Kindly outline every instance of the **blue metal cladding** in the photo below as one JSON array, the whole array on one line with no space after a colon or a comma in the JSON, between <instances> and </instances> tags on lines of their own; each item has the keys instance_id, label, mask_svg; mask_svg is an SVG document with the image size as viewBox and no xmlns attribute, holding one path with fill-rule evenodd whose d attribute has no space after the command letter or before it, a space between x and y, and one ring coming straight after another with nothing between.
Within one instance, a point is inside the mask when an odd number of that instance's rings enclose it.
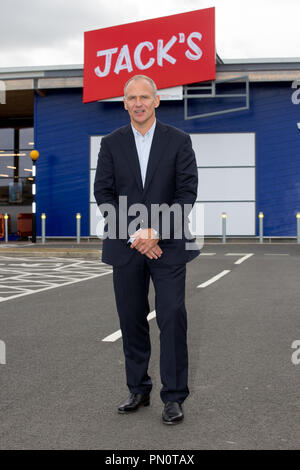
<instances>
[{"instance_id":1,"label":"blue metal cladding","mask_svg":"<svg viewBox=\"0 0 300 470\"><path fill-rule=\"evenodd\" d=\"M89 236L89 192L90 136L106 134L128 122L128 117L121 102L82 104L82 89L48 91L45 97L35 96L35 147L41 152L37 164L37 201L38 235L40 235L40 217L42 212L46 212L46 235L51 236L76 236L76 223L75 216L78 211L82 214L81 236ZM256 132L256 210L264 212L264 235L269 236L296 236L296 214L300 209L300 132L297 127L300 108L291 101L292 91L291 82L276 83L250 83L250 110L207 118L184 121L183 103L179 101L162 102L157 111L158 119L191 133ZM211 105L208 100L189 100L189 114L210 111ZM235 103L226 103L231 107Z\"/></svg>"},{"instance_id":2,"label":"blue metal cladding","mask_svg":"<svg viewBox=\"0 0 300 470\"><path fill-rule=\"evenodd\" d=\"M90 160L90 135L105 134L122 124L127 122L127 115L120 112L120 103L101 103L82 104L82 89L68 90L49 91L45 97L35 96L34 120L35 138L35 148L39 150L40 156L37 162L37 193L36 197L37 205L37 234L41 236L41 226L40 221L41 213L46 213L46 236L76 236L76 213L80 212L82 216L81 223L81 236L89 236L89 182L90 174L89 170Z\"/></svg>"}]
</instances>

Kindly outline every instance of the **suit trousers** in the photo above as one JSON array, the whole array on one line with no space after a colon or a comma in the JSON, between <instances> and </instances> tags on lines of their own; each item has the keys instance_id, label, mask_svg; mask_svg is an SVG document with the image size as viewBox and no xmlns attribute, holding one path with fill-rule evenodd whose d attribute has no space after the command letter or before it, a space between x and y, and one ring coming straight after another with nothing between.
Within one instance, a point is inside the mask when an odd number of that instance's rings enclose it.
<instances>
[{"instance_id":1,"label":"suit trousers","mask_svg":"<svg viewBox=\"0 0 300 470\"><path fill-rule=\"evenodd\" d=\"M186 264L172 265L164 264L161 259L151 260L134 249L133 255L128 263L122 266L113 267L113 280L117 309L122 333L127 385L131 393L149 394L153 386L148 371L148 367L151 351L151 346L147 316L150 310L148 298L150 278L152 279L155 292L155 302L156 318L160 333L160 373L162 386L160 395L163 402L174 401L182 403L189 394L188 383L187 316L185 306L185 292Z\"/></svg>"}]
</instances>

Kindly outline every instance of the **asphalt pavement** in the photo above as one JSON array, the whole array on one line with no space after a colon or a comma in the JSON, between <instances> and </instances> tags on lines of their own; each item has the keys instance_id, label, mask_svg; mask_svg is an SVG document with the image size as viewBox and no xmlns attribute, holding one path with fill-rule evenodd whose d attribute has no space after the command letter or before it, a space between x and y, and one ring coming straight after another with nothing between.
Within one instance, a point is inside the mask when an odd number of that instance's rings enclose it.
<instances>
[{"instance_id":1,"label":"asphalt pavement","mask_svg":"<svg viewBox=\"0 0 300 470\"><path fill-rule=\"evenodd\" d=\"M190 370L190 395L184 404L185 419L180 425L169 427L161 423L162 404L160 400L159 353L159 333L154 315L150 322L152 353L149 372L153 381L150 407L140 409L132 415L118 415L116 406L129 395L125 382L122 337L111 342L102 340L119 330L119 325L114 300L110 267L101 265L99 245L87 247L98 252L84 256L58 246L44 258L35 250L30 253L21 251L29 247L25 244L0 249L0 342L5 345L5 361L0 359L0 449L134 449L165 450L226 449L298 449L300 425L299 414L300 392L299 382L300 366L292 362L292 343L300 338L300 291L299 287L300 247L296 244L233 244L206 244L198 258L188 264L186 297ZM149 300L152 312L155 306L152 287ZM44 283L42 288L29 287L39 282Z\"/></svg>"}]
</instances>

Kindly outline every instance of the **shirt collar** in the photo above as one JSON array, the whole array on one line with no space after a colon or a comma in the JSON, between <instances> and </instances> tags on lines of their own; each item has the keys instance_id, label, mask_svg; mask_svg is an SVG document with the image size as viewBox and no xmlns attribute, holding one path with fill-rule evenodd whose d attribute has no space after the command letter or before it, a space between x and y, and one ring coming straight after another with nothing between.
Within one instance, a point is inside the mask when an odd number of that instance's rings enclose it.
<instances>
[{"instance_id":1,"label":"shirt collar","mask_svg":"<svg viewBox=\"0 0 300 470\"><path fill-rule=\"evenodd\" d=\"M153 135L155 129L156 123L156 119L155 119L153 124L149 130L148 130L144 136L131 124L132 130L134 134L134 135L142 137L148 137L152 135Z\"/></svg>"}]
</instances>

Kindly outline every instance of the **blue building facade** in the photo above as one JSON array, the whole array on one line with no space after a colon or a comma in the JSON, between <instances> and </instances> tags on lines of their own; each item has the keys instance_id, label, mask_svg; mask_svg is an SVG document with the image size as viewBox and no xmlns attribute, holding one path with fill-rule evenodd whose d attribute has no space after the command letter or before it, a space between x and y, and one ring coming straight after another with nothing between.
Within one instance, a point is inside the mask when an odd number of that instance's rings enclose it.
<instances>
[{"instance_id":1,"label":"blue building facade","mask_svg":"<svg viewBox=\"0 0 300 470\"><path fill-rule=\"evenodd\" d=\"M76 236L75 216L78 211L82 214L81 236L90 236L90 137L94 135L104 135L123 125L128 123L128 116L121 102L108 102L82 103L82 88L48 89L46 96L34 95L34 132L35 148L39 150L40 156L37 162L37 221L43 212L47 214L46 227L47 236L59 237ZM256 218L261 210L264 214L264 235L284 237L296 236L296 213L300 211L300 132L297 126L300 108L292 103L292 82L250 82L250 106L248 110L199 119L184 120L183 101L162 101L157 111L157 119L180 128L189 133L255 133L256 157ZM208 100L190 100L189 113L195 113L209 111L211 104ZM38 224L38 235L40 235L40 224ZM255 232L258 236L258 223Z\"/></svg>"}]
</instances>

